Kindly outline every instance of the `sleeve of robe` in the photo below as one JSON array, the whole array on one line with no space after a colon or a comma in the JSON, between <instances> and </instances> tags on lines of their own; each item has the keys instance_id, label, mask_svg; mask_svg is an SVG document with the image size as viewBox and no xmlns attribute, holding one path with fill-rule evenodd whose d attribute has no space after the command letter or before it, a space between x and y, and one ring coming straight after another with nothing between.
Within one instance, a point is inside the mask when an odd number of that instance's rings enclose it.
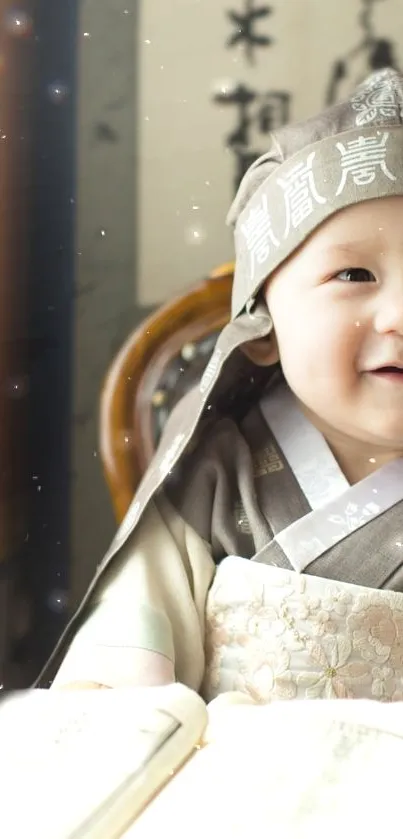
<instances>
[{"instance_id":1,"label":"sleeve of robe","mask_svg":"<svg viewBox=\"0 0 403 839\"><path fill-rule=\"evenodd\" d=\"M136 530L127 540L104 573L104 580L99 585L57 673L53 686L74 682L94 682L113 687L128 686L133 683L136 651L141 650L159 654L173 663L176 680L198 691L204 675L204 627L206 598L215 570L210 547L180 516L163 495L150 504Z\"/></svg>"}]
</instances>

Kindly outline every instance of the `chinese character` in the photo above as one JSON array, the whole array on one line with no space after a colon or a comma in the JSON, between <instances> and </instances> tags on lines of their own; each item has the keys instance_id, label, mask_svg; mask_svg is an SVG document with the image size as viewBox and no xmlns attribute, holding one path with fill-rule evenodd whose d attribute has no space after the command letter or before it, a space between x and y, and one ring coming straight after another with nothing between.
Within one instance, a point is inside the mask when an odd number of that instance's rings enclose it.
<instances>
[{"instance_id":1,"label":"chinese character","mask_svg":"<svg viewBox=\"0 0 403 839\"><path fill-rule=\"evenodd\" d=\"M159 469L161 474L165 476L169 474L178 455L185 437L184 433L180 433L175 436L172 444L166 452L159 465Z\"/></svg>"},{"instance_id":2,"label":"chinese character","mask_svg":"<svg viewBox=\"0 0 403 839\"><path fill-rule=\"evenodd\" d=\"M395 92L392 84L389 79L385 79L381 74L376 74L371 80L369 84L362 88L359 92L352 96L351 101L352 108L357 112L356 125L360 126L368 124L380 117L389 118L399 118L402 113L400 103L396 101Z\"/></svg>"},{"instance_id":3,"label":"chinese character","mask_svg":"<svg viewBox=\"0 0 403 839\"><path fill-rule=\"evenodd\" d=\"M242 84L237 84L239 85L228 93L219 93L214 97L214 101L220 104L231 105L236 105L238 108L238 123L235 131L230 134L227 139L227 144L232 147L237 145L248 146L250 129L254 121L255 117L251 117L249 113L249 107L258 97L256 92Z\"/></svg>"},{"instance_id":4,"label":"chinese character","mask_svg":"<svg viewBox=\"0 0 403 839\"><path fill-rule=\"evenodd\" d=\"M237 163L237 169L235 177L235 192L243 176L251 164L261 155L261 151L253 151L251 145L256 143L258 137L251 137L252 133L265 135L277 129L290 120L290 94L282 91L271 91L261 94L242 84L238 84L230 93L221 93L215 96L215 101L220 104L238 106L238 121L234 131L226 139L227 146L233 150Z\"/></svg>"},{"instance_id":5,"label":"chinese character","mask_svg":"<svg viewBox=\"0 0 403 839\"><path fill-rule=\"evenodd\" d=\"M367 76L373 72L387 67L399 70L398 63L394 54L394 46L392 41L379 37L374 30L374 21L375 5L383 0L361 0L361 8L358 18L358 23L362 31L361 40L345 55L334 63L326 97L326 104L331 105L344 98L343 82L350 90L355 87ZM363 59L366 64L362 68Z\"/></svg>"},{"instance_id":6,"label":"chinese character","mask_svg":"<svg viewBox=\"0 0 403 839\"><path fill-rule=\"evenodd\" d=\"M260 103L256 118L259 130L262 134L266 134L282 126L289 121L290 99L290 94L278 91L271 91L261 95L260 99Z\"/></svg>"},{"instance_id":7,"label":"chinese character","mask_svg":"<svg viewBox=\"0 0 403 839\"><path fill-rule=\"evenodd\" d=\"M236 33L231 36L226 45L231 48L239 43L245 42L245 50L247 59L249 63L253 63L254 55L253 53L254 47L269 47L273 40L267 35L258 35L254 30L255 23L260 19L269 16L272 12L271 6L260 6L253 9L254 0L244 0L245 4L245 11L241 13L229 11L228 16L231 21L236 27Z\"/></svg>"},{"instance_id":8,"label":"chinese character","mask_svg":"<svg viewBox=\"0 0 403 839\"><path fill-rule=\"evenodd\" d=\"M379 140L376 136L370 137L365 137L361 136L356 140L348 142L346 148L340 141L336 145L341 154L342 177L336 195L340 195L345 187L348 175L351 174L355 185L359 186L371 184L374 180L376 175L376 167L379 167L389 180L396 181L395 176L388 170L386 162L386 143L389 136L389 132L385 132Z\"/></svg>"},{"instance_id":9,"label":"chinese character","mask_svg":"<svg viewBox=\"0 0 403 839\"><path fill-rule=\"evenodd\" d=\"M286 225L284 233L284 238L288 237L291 226L296 229L302 221L306 219L314 211L314 202L321 204L326 204L326 199L319 195L316 189L312 167L315 156L315 152L311 152L307 159L306 164L302 162L297 164L282 178L278 178L277 182L284 191L284 195L286 207Z\"/></svg>"},{"instance_id":10,"label":"chinese character","mask_svg":"<svg viewBox=\"0 0 403 839\"><path fill-rule=\"evenodd\" d=\"M216 347L204 372L199 386L200 392L203 395L208 389L212 383L218 372L222 357L222 350L217 348Z\"/></svg>"},{"instance_id":11,"label":"chinese character","mask_svg":"<svg viewBox=\"0 0 403 839\"><path fill-rule=\"evenodd\" d=\"M279 242L275 236L272 228L272 224L268 208L267 195L262 195L260 202L260 206L256 205L251 208L246 221L241 225L241 229L246 241L246 245L251 257L251 275L253 278L257 262L260 265L264 263L270 254L270 243L276 247L279 247Z\"/></svg>"},{"instance_id":12,"label":"chinese character","mask_svg":"<svg viewBox=\"0 0 403 839\"><path fill-rule=\"evenodd\" d=\"M242 179L252 164L261 156L262 152L257 150L250 150L244 151L241 149L234 149L234 154L236 166L235 165L234 188L235 194Z\"/></svg>"},{"instance_id":13,"label":"chinese character","mask_svg":"<svg viewBox=\"0 0 403 839\"><path fill-rule=\"evenodd\" d=\"M273 444L266 447L255 452L253 456L253 473L254 477L261 477L267 474L284 470L284 464L277 450Z\"/></svg>"}]
</instances>

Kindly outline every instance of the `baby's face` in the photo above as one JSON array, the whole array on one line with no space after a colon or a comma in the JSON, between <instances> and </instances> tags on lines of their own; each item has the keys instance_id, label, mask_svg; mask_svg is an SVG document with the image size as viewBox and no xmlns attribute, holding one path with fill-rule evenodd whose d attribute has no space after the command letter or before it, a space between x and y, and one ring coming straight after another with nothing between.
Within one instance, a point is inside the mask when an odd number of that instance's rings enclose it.
<instances>
[{"instance_id":1,"label":"baby's face","mask_svg":"<svg viewBox=\"0 0 403 839\"><path fill-rule=\"evenodd\" d=\"M283 371L291 388L321 430L331 428L356 440L403 450L403 196L367 201L343 210L324 223L298 252L273 275L265 292L268 306L273 319Z\"/></svg>"}]
</instances>

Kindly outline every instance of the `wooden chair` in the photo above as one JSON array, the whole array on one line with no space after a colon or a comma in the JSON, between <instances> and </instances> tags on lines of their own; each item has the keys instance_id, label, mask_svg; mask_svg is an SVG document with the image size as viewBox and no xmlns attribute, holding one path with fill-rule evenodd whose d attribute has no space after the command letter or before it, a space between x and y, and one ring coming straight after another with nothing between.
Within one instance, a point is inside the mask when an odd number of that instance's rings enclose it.
<instances>
[{"instance_id":1,"label":"wooden chair","mask_svg":"<svg viewBox=\"0 0 403 839\"><path fill-rule=\"evenodd\" d=\"M214 348L218 334L229 319L233 264L229 263L220 267L205 280L182 295L167 303L152 314L129 337L108 370L101 395L100 414L100 454L117 521L121 522L127 511L140 480L154 453L166 420L175 404L199 379Z\"/></svg>"}]
</instances>

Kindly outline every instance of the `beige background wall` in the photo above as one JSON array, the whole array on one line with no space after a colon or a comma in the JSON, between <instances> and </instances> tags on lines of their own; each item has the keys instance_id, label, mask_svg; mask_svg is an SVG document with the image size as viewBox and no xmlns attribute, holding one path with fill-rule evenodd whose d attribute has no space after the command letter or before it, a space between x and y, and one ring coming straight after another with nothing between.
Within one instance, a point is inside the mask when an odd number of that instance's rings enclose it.
<instances>
[{"instance_id":1,"label":"beige background wall","mask_svg":"<svg viewBox=\"0 0 403 839\"><path fill-rule=\"evenodd\" d=\"M248 112L249 153L265 151L265 136L258 118L268 117L272 91L288 93L292 120L316 111L325 102L335 63L341 61L345 74L333 95L344 95L369 70L375 47L383 55L391 49L395 63L403 69L403 8L401 0L271 0L249 0L251 7L268 6L271 13L255 22L254 32L272 39L271 46L254 50L254 63L248 63L244 42L229 50L224 44L237 30L226 15L229 10L242 14L249 4L243 0L82 0L80 28L80 106L78 140L77 292L72 522L73 544L73 600L78 597L112 536L114 523L101 472L97 447L97 415L100 386L107 366L127 334L151 307L206 274L213 266L232 257L231 237L223 222L233 193L236 162L233 148L225 149L225 139L237 126L237 108L224 102L220 106L212 100L220 90L230 96L242 84L257 95ZM364 40L369 36L378 38L378 45Z\"/></svg>"},{"instance_id":2,"label":"beige background wall","mask_svg":"<svg viewBox=\"0 0 403 839\"><path fill-rule=\"evenodd\" d=\"M248 4L243 0L171 0L165 4L158 0L148 0L140 4L139 27L139 78L138 111L136 123L139 168L137 193L138 219L137 283L140 303L155 304L232 255L231 233L225 228L224 221L232 196L234 163L233 154L225 149L225 139L237 124L237 110L235 106L213 104L213 94L224 89L230 94L241 82L258 97L247 109L248 118L256 120L248 129L250 148L265 152L265 135L259 129L256 117L271 91L286 92L290 97L290 118L299 119L320 110L326 99L332 68L336 62L354 51L364 38L365 20L359 20L359 14L368 13L367 23L379 37L394 38L396 18L403 18L402 3L383 0L368 4L354 0L272 0L257 0L250 4L252 10L260 6L271 10L267 17L254 20L253 33L271 38L273 43L265 48L254 48L254 63L248 62L243 38L235 48L224 48L228 38L237 31L228 17L228 9L243 14ZM368 50L362 50L349 62L347 79L338 91L347 92L353 82L368 71ZM400 60L402 49L395 54Z\"/></svg>"}]
</instances>

